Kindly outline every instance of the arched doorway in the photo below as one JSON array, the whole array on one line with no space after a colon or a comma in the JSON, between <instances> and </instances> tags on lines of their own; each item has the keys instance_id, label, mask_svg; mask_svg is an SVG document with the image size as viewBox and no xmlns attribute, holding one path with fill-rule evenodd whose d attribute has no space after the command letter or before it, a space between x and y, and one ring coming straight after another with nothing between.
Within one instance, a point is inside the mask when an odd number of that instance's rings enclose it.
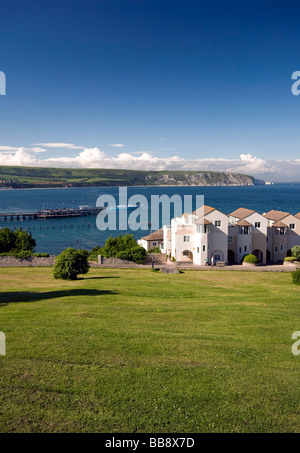
<instances>
[{"instance_id":1,"label":"arched doorway","mask_svg":"<svg viewBox=\"0 0 300 453\"><path fill-rule=\"evenodd\" d=\"M267 250L267 262L271 262L271 254L269 250Z\"/></svg>"},{"instance_id":2,"label":"arched doorway","mask_svg":"<svg viewBox=\"0 0 300 453\"><path fill-rule=\"evenodd\" d=\"M181 261L192 262L193 262L193 254L192 252L188 250L184 250L181 255Z\"/></svg>"},{"instance_id":3,"label":"arched doorway","mask_svg":"<svg viewBox=\"0 0 300 453\"><path fill-rule=\"evenodd\" d=\"M232 250L228 250L228 260L230 263L234 263L235 261L235 255L233 251Z\"/></svg>"},{"instance_id":4,"label":"arched doorway","mask_svg":"<svg viewBox=\"0 0 300 453\"><path fill-rule=\"evenodd\" d=\"M287 255L285 256L290 257L292 256L292 252L290 248L287 252Z\"/></svg>"},{"instance_id":5,"label":"arched doorway","mask_svg":"<svg viewBox=\"0 0 300 453\"><path fill-rule=\"evenodd\" d=\"M259 262L263 262L263 252L259 249L257 249L253 251L252 254L256 256Z\"/></svg>"}]
</instances>

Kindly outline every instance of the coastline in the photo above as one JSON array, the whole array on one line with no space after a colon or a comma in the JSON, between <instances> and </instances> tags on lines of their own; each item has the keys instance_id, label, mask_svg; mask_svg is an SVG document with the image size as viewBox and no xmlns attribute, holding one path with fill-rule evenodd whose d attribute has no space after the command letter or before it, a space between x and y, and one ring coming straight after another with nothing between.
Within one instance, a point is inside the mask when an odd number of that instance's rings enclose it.
<instances>
[{"instance_id":1,"label":"coastline","mask_svg":"<svg viewBox=\"0 0 300 453\"><path fill-rule=\"evenodd\" d=\"M160 185L158 184L156 185L118 185L110 186L106 185L100 186L73 186L69 187L63 186L39 187L22 187L0 188L0 192L3 191L28 190L63 189L78 189L82 188L85 189L108 188L131 187L141 188L166 187L262 187L266 186L271 187L271 186L264 184L219 184L201 185L197 185L187 184L189 185L181 184L164 184ZM300 183L275 183L272 185L281 184L300 184Z\"/></svg>"}]
</instances>

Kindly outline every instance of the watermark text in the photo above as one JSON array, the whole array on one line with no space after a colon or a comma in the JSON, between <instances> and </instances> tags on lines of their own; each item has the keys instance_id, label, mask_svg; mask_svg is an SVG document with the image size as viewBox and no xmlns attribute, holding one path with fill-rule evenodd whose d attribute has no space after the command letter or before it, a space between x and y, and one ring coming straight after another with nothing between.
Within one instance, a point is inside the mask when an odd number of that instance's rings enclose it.
<instances>
[{"instance_id":1,"label":"watermark text","mask_svg":"<svg viewBox=\"0 0 300 453\"><path fill-rule=\"evenodd\" d=\"M293 340L297 340L292 346L292 354L296 356L300 355L300 331L297 331L292 334L292 338Z\"/></svg>"},{"instance_id":2,"label":"watermark text","mask_svg":"<svg viewBox=\"0 0 300 453\"><path fill-rule=\"evenodd\" d=\"M5 356L6 354L6 337L4 333L2 332L0 332L0 356Z\"/></svg>"},{"instance_id":3,"label":"watermark text","mask_svg":"<svg viewBox=\"0 0 300 453\"><path fill-rule=\"evenodd\" d=\"M0 71L0 95L6 95L6 76L4 72Z\"/></svg>"}]
</instances>

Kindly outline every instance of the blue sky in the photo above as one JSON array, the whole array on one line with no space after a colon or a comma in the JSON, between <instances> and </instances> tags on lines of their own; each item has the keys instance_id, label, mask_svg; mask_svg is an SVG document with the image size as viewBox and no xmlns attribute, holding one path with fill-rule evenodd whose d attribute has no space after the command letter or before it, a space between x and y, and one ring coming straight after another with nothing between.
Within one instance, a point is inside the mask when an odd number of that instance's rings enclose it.
<instances>
[{"instance_id":1,"label":"blue sky","mask_svg":"<svg viewBox=\"0 0 300 453\"><path fill-rule=\"evenodd\" d=\"M299 144L300 132L299 122L300 98L291 94L292 73L300 69L299 45L300 39L299 20L294 2L229 1L109 0L50 0L6 2L1 5L0 30L0 70L6 73L8 95L0 97L0 164L71 166L94 166L160 169L211 169L239 171L272 180L300 180Z\"/></svg>"}]
</instances>

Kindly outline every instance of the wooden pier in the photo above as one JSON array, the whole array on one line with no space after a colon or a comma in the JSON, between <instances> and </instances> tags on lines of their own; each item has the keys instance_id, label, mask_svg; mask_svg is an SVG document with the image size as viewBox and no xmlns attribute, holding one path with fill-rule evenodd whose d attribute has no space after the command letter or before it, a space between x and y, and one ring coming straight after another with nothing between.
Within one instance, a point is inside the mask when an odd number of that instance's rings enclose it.
<instances>
[{"instance_id":1,"label":"wooden pier","mask_svg":"<svg viewBox=\"0 0 300 453\"><path fill-rule=\"evenodd\" d=\"M104 209L103 207L81 207L74 209L50 209L42 210L37 212L11 213L0 213L0 218L3 218L5 220L11 220L15 219L19 220L32 219L48 219L73 217L94 216L96 215Z\"/></svg>"}]
</instances>

